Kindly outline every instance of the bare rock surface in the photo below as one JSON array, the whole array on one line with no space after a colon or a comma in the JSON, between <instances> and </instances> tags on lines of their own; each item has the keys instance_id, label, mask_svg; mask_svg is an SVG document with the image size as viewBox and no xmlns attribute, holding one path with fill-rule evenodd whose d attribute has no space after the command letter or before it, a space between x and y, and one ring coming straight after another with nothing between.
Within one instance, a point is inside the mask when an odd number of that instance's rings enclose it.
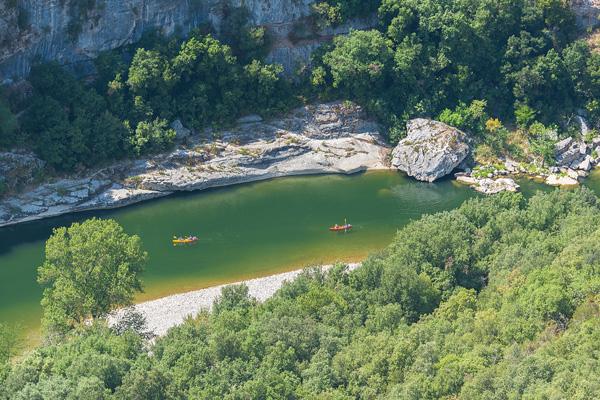
<instances>
[{"instance_id":1,"label":"bare rock surface","mask_svg":"<svg viewBox=\"0 0 600 400\"><path fill-rule=\"evenodd\" d=\"M422 181L432 182L451 173L469 154L469 147L466 134L459 130L437 121L426 119L414 119L407 122L407 137L399 142L392 154L392 165L410 176Z\"/></svg>"},{"instance_id":2,"label":"bare rock surface","mask_svg":"<svg viewBox=\"0 0 600 400\"><path fill-rule=\"evenodd\" d=\"M546 179L546 184L553 186L575 186L579 184L578 180L575 178L566 175L562 175L550 174Z\"/></svg>"},{"instance_id":3,"label":"bare rock surface","mask_svg":"<svg viewBox=\"0 0 600 400\"><path fill-rule=\"evenodd\" d=\"M6 190L14 190L23 185L27 185L33 182L38 174L42 172L45 162L36 157L33 153L26 151L17 151L13 152L0 152L0 185Z\"/></svg>"},{"instance_id":4,"label":"bare rock surface","mask_svg":"<svg viewBox=\"0 0 600 400\"><path fill-rule=\"evenodd\" d=\"M244 123L229 131L215 133L219 140L204 140L196 136L188 138L188 145L160 155L115 164L84 176L70 177L32 187L24 193L0 200L0 226L85 210L115 208L154 198L165 196L177 191L189 191L285 176L328 173L340 173L347 174L369 169L387 169L390 150L379 133L378 125L365 119L359 106L330 103L298 108L284 118L271 121Z\"/></svg>"},{"instance_id":5,"label":"bare rock surface","mask_svg":"<svg viewBox=\"0 0 600 400\"><path fill-rule=\"evenodd\" d=\"M600 12L600 0L570 0L571 6L577 18L579 25L584 28L591 28L597 26L599 22Z\"/></svg>"},{"instance_id":6,"label":"bare rock surface","mask_svg":"<svg viewBox=\"0 0 600 400\"><path fill-rule=\"evenodd\" d=\"M474 190L487 195L491 195L506 191L511 192L517 192L520 190L520 186L511 178L506 177L493 179L491 178L477 178L471 175L463 173L457 173L455 176L457 182L471 186Z\"/></svg>"},{"instance_id":7,"label":"bare rock surface","mask_svg":"<svg viewBox=\"0 0 600 400\"><path fill-rule=\"evenodd\" d=\"M266 61L280 63L289 74L299 65L310 63L310 54L323 43L337 34L346 34L352 29L364 29L378 25L377 21L370 16L345 23L339 26L320 29L310 24L313 0L99 0L82 4L81 0L36 0L12 1L2 0L0 4L0 82L13 82L27 76L32 64L37 61L55 61L70 68L82 76L93 72L92 60L104 51L122 47L139 41L146 32L155 31L168 36L176 33L184 36L196 28L209 25L219 37L228 17L235 8L244 7L248 13L248 21L251 25L263 27L273 42ZM289 38L296 36L298 27L308 27L307 36L294 41Z\"/></svg>"}]
</instances>

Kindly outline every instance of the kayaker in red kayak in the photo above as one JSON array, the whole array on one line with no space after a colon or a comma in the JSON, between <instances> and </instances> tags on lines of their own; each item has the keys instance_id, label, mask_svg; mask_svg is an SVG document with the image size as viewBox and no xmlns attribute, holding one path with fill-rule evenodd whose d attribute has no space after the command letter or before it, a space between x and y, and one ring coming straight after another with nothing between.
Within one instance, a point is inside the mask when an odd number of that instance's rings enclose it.
<instances>
[{"instance_id":1,"label":"kayaker in red kayak","mask_svg":"<svg viewBox=\"0 0 600 400\"><path fill-rule=\"evenodd\" d=\"M342 231L346 232L352 229L352 225L347 223L346 219L344 225L339 226L341 225L336 224L328 229L331 231L338 231L336 232Z\"/></svg>"}]
</instances>

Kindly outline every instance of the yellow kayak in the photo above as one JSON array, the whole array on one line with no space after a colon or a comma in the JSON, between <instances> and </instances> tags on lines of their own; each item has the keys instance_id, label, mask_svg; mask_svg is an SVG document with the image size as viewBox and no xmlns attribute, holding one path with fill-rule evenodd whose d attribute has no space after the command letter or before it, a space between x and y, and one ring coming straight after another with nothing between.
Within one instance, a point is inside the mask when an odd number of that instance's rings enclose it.
<instances>
[{"instance_id":1,"label":"yellow kayak","mask_svg":"<svg viewBox=\"0 0 600 400\"><path fill-rule=\"evenodd\" d=\"M198 241L198 238L195 236L190 236L192 237L178 238L174 238L172 241L173 245L180 244L189 244L194 243Z\"/></svg>"}]
</instances>

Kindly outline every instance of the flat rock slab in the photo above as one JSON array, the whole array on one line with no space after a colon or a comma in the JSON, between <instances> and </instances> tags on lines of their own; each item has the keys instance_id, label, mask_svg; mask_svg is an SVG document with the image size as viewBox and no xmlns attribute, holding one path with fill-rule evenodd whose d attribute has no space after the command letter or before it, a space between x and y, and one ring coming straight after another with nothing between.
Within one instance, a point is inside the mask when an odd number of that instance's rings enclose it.
<instances>
[{"instance_id":1,"label":"flat rock slab","mask_svg":"<svg viewBox=\"0 0 600 400\"><path fill-rule=\"evenodd\" d=\"M575 186L579 184L578 180L572 177L568 176L563 176L552 174L546 178L546 184L553 186Z\"/></svg>"},{"instance_id":2,"label":"flat rock slab","mask_svg":"<svg viewBox=\"0 0 600 400\"><path fill-rule=\"evenodd\" d=\"M389 169L389 148L379 133L378 125L366 119L360 107L336 103L329 103L303 107L295 110L285 117L271 121L259 121L255 117L252 124L244 123L227 132L228 139L207 142L199 138L188 138L189 146L177 148L170 152L151 156L144 159L124 161L87 175L62 179L57 182L43 184L0 202L0 227L77 211L114 208L168 195L176 191L190 191L286 176L306 174L339 173L347 174L370 169Z\"/></svg>"}]
</instances>

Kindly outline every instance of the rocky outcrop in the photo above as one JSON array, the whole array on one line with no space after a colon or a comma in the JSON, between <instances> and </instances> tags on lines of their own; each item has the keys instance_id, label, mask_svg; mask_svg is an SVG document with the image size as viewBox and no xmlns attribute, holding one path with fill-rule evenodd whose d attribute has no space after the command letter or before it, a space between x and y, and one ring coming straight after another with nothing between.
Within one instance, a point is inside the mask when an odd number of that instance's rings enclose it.
<instances>
[{"instance_id":1,"label":"rocky outcrop","mask_svg":"<svg viewBox=\"0 0 600 400\"><path fill-rule=\"evenodd\" d=\"M561 175L551 174L546 178L545 183L552 186L577 186L579 183L578 179L567 175Z\"/></svg>"},{"instance_id":2,"label":"rocky outcrop","mask_svg":"<svg viewBox=\"0 0 600 400\"><path fill-rule=\"evenodd\" d=\"M600 10L600 0L571 0L571 6L577 18L579 25L583 28L589 28L597 26L599 22Z\"/></svg>"},{"instance_id":3,"label":"rocky outcrop","mask_svg":"<svg viewBox=\"0 0 600 400\"><path fill-rule=\"evenodd\" d=\"M587 145L583 142L579 142L570 137L555 144L555 159L557 167L562 167L574 169L579 169L581 164L587 159L589 159L588 154L590 152Z\"/></svg>"},{"instance_id":4,"label":"rocky outcrop","mask_svg":"<svg viewBox=\"0 0 600 400\"><path fill-rule=\"evenodd\" d=\"M313 50L333 35L347 33L351 28L360 29L375 25L375 20L368 18L351 22L339 27L319 30L310 24L311 31L303 37L295 34L299 26L308 25L305 20L312 12L311 6L314 0L101 0L86 1L72 0L23 0L23 1L0 1L0 82L10 82L26 76L33 60L56 61L81 74L91 73L93 67L91 62L99 53L137 42L145 32L156 30L168 36L176 32L183 35L200 26L209 26L219 36L224 19L235 8L244 7L248 12L248 20L251 25L265 27L273 45L267 60L283 64L286 71L291 71L300 63L307 63Z\"/></svg>"},{"instance_id":5,"label":"rocky outcrop","mask_svg":"<svg viewBox=\"0 0 600 400\"><path fill-rule=\"evenodd\" d=\"M208 142L192 136L187 139L188 144L165 154L143 159L119 163L83 177L72 177L34 187L25 193L0 201L0 226L85 210L115 208L181 191L197 190L289 175L331 173L351 173L367 169L388 169L389 149L379 134L378 125L365 119L360 107L331 103L297 109L285 118L267 122L247 117L233 130L216 133L220 140Z\"/></svg>"},{"instance_id":6,"label":"rocky outcrop","mask_svg":"<svg viewBox=\"0 0 600 400\"><path fill-rule=\"evenodd\" d=\"M579 178L587 176L590 170L600 162L600 138L595 138L589 143L582 141L578 141L570 137L560 141L555 144L555 157L556 165L549 169L550 174L545 181L549 184L556 186L568 186L577 184Z\"/></svg>"},{"instance_id":7,"label":"rocky outcrop","mask_svg":"<svg viewBox=\"0 0 600 400\"><path fill-rule=\"evenodd\" d=\"M511 192L517 192L520 190L520 186L511 178L498 178L494 179L490 178L477 178L465 173L457 173L455 176L457 182L469 185L479 192L484 194L491 195L506 191Z\"/></svg>"},{"instance_id":8,"label":"rocky outcrop","mask_svg":"<svg viewBox=\"0 0 600 400\"><path fill-rule=\"evenodd\" d=\"M0 196L3 192L14 191L20 187L31 184L43 171L45 163L30 152L26 151L15 151L13 152L0 152Z\"/></svg>"},{"instance_id":9,"label":"rocky outcrop","mask_svg":"<svg viewBox=\"0 0 600 400\"><path fill-rule=\"evenodd\" d=\"M451 173L467 156L469 152L469 147L466 134L457 129L440 122L426 119L415 119L407 122L407 137L399 142L392 154L392 165L410 176L422 181L432 182Z\"/></svg>"}]
</instances>

